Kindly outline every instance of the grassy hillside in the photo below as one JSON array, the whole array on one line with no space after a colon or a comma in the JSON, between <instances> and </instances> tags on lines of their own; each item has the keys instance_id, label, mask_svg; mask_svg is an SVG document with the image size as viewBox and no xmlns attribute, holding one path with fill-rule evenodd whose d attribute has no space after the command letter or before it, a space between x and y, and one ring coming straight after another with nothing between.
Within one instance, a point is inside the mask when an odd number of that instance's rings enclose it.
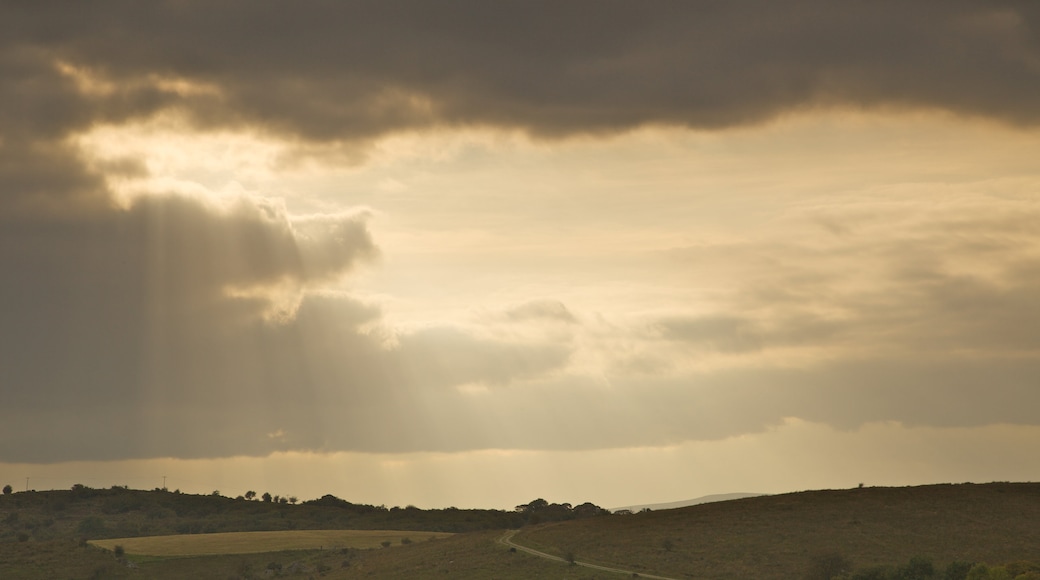
<instances>
[{"instance_id":1,"label":"grassy hillside","mask_svg":"<svg viewBox=\"0 0 1040 580\"><path fill-rule=\"evenodd\" d=\"M816 560L827 554L843 555L855 568L900 564L915 556L926 556L940 566L955 560L1001 563L1022 560L1040 560L1040 483L993 483L804 492L698 505L679 509L524 528L515 538L517 542L558 554L570 551L579 559L681 578L716 579L747 578L778 579L804 578Z\"/></svg>"}]
</instances>

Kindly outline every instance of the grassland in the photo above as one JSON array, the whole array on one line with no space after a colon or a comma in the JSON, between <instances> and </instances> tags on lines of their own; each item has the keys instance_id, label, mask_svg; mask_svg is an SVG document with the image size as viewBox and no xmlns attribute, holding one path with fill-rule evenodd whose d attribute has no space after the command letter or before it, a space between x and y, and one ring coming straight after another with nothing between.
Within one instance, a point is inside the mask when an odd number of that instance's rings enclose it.
<instances>
[{"instance_id":1,"label":"grassland","mask_svg":"<svg viewBox=\"0 0 1040 580\"><path fill-rule=\"evenodd\" d=\"M121 546L127 555L161 556L166 557L256 553L298 550L320 550L327 549L340 550L344 548L369 549L414 542L447 537L452 534L445 533L414 531L410 532L377 530L297 530L299 531L235 532L193 535L173 535L94 540L88 543L109 550L115 550L116 546Z\"/></svg>"}]
</instances>

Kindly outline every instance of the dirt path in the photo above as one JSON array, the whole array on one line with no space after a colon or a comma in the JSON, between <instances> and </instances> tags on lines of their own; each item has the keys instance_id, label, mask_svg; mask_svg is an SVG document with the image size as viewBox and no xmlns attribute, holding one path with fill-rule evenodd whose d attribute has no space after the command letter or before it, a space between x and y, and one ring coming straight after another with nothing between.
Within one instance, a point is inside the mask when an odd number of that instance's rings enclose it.
<instances>
[{"instance_id":1,"label":"dirt path","mask_svg":"<svg viewBox=\"0 0 1040 580\"><path fill-rule=\"evenodd\" d=\"M542 558L569 564L570 562L563 558L542 552L514 543L512 540L519 530L509 530L498 539L499 543ZM588 563L575 560L573 564L602 571L659 580L679 580L673 578L636 572L631 570L627 570Z\"/></svg>"}]
</instances>

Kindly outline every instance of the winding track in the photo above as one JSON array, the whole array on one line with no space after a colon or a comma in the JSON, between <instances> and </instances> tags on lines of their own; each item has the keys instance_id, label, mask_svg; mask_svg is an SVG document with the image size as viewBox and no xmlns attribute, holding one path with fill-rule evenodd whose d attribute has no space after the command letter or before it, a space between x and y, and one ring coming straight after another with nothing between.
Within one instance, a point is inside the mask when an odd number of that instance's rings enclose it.
<instances>
[{"instance_id":1,"label":"winding track","mask_svg":"<svg viewBox=\"0 0 1040 580\"><path fill-rule=\"evenodd\" d=\"M511 540L520 530L508 530L498 540L499 543L542 558L565 563L571 563L563 558L542 552L515 543ZM573 564L603 571L609 572L659 580L679 580L673 578L637 572L630 570L608 567L575 560Z\"/></svg>"}]
</instances>

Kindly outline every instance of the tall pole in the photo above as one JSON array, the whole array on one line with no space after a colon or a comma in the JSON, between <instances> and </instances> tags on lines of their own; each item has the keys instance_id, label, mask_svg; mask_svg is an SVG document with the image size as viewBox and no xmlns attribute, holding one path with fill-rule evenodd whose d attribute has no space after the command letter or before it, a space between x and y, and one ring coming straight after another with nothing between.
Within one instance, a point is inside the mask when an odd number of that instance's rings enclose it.
<instances>
[{"instance_id":1,"label":"tall pole","mask_svg":"<svg viewBox=\"0 0 1040 580\"><path fill-rule=\"evenodd\" d=\"M29 477L26 477L26 484L25 491L28 491L29 487Z\"/></svg>"},{"instance_id":2,"label":"tall pole","mask_svg":"<svg viewBox=\"0 0 1040 580\"><path fill-rule=\"evenodd\" d=\"M166 487L166 482L167 476L165 475L163 475L163 486L162 488L164 492L167 488Z\"/></svg>"}]
</instances>

